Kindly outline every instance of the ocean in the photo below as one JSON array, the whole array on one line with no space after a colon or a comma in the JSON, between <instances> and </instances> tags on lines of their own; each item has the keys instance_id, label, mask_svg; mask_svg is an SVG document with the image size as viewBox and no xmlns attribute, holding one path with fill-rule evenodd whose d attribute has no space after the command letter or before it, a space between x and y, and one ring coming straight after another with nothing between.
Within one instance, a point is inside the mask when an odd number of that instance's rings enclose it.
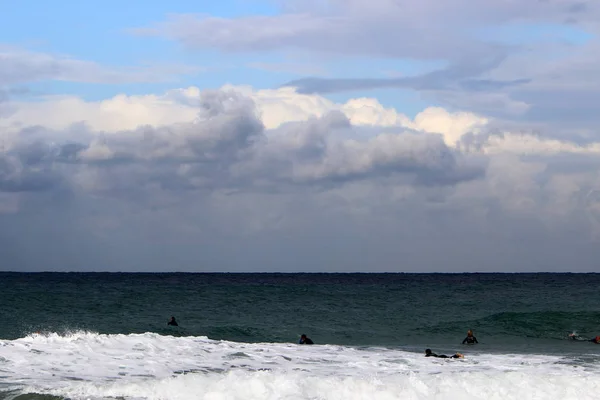
<instances>
[{"instance_id":1,"label":"ocean","mask_svg":"<svg viewBox=\"0 0 600 400\"><path fill-rule=\"evenodd\" d=\"M600 345L585 340L600 335L600 274L232 274L0 273L0 399L208 399L350 399L600 399ZM463 353L463 359L424 358L426 347L439 354ZM478 345L461 345L468 329L473 329ZM299 335L307 334L316 345L298 345ZM179 327L166 326L171 315L177 319ZM582 340L569 340L569 333L577 333Z\"/></svg>"}]
</instances>

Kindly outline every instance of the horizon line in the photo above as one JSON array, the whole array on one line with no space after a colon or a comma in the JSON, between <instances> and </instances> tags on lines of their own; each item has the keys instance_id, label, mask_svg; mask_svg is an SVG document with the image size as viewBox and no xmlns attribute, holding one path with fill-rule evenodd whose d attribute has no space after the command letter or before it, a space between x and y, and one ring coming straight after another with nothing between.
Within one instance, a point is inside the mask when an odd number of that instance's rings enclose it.
<instances>
[{"instance_id":1,"label":"horizon line","mask_svg":"<svg viewBox=\"0 0 600 400\"><path fill-rule=\"evenodd\" d=\"M218 274L241 275L258 274L265 275L269 274L274 275L355 275L362 274L366 275L385 274L425 275L430 274L460 275L469 274L600 274L600 272L578 272L568 271L560 272L540 271L500 272L496 271L478 272L392 272L249 272L207 271L200 271L196 272L184 271L8 271L0 271L0 274L156 274Z\"/></svg>"}]
</instances>

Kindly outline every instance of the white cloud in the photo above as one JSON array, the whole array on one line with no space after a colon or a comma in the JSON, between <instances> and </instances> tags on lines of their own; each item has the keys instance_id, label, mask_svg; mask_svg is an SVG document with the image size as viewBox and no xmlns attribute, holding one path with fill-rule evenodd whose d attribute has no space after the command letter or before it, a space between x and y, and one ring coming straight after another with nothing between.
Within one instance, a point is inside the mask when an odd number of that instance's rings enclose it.
<instances>
[{"instance_id":1,"label":"white cloud","mask_svg":"<svg viewBox=\"0 0 600 400\"><path fill-rule=\"evenodd\" d=\"M78 97L72 96L55 96L47 97L39 102L13 102L13 113L7 118L0 120L0 125L14 129L20 129L24 127L38 125L57 130L65 129L73 124L83 122L91 129L96 131L113 132L125 130L132 130L142 125L159 126L191 121L196 117L197 108L171 100L167 97L151 95L135 96L118 95L110 99L94 102L87 102Z\"/></svg>"},{"instance_id":2,"label":"white cloud","mask_svg":"<svg viewBox=\"0 0 600 400\"><path fill-rule=\"evenodd\" d=\"M0 121L0 126L10 127L14 130L33 125L39 125L56 130L64 129L75 123L84 122L91 130L109 132L132 130L145 125L156 127L191 121L197 118L200 104L201 91L195 87L170 91L161 96L153 95L129 96L122 94L106 100L94 102L87 102L73 96L48 97L41 102L13 103L15 110L8 118ZM466 112L451 113L439 107L431 107L418 114L413 120L391 108L386 108L373 98L354 98L343 104L335 103L320 95L299 94L292 88L255 90L249 86L238 86L226 85L221 89L235 91L249 97L255 104L261 120L267 129L274 129L285 123L304 121L316 117L321 117L332 111L342 111L353 125L362 126L393 127L402 127L425 132L442 134L447 144L451 146L465 133L476 132L483 126L488 123L488 119Z\"/></svg>"}]
</instances>

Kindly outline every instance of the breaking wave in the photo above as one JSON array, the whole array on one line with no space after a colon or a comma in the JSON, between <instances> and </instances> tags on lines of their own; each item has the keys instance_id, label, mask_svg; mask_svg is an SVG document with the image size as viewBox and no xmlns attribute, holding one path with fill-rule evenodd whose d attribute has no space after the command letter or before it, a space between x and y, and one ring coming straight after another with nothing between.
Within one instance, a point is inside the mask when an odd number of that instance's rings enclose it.
<instances>
[{"instance_id":1,"label":"breaking wave","mask_svg":"<svg viewBox=\"0 0 600 400\"><path fill-rule=\"evenodd\" d=\"M600 399L600 382L597 378L600 368L600 359L591 347L589 355L567 356L554 356L538 354L466 354L465 359L453 360L424 358L422 349L394 349L378 347L353 347L329 345L301 346L294 344L258 343L241 343L211 340L205 337L177 337L155 334L103 335L90 332L76 332L68 334L34 334L15 340L0 341L0 398L30 400L81 399L315 399L512 399L533 398L556 399Z\"/></svg>"}]
</instances>

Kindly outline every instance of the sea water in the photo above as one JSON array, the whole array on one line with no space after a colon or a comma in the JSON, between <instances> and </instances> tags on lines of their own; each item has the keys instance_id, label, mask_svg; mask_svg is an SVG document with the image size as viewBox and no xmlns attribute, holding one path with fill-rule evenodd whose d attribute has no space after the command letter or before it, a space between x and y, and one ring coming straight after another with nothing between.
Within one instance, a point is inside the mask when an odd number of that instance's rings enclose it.
<instances>
[{"instance_id":1,"label":"sea water","mask_svg":"<svg viewBox=\"0 0 600 400\"><path fill-rule=\"evenodd\" d=\"M0 398L13 399L518 399L600 399L600 346L584 340L570 341L568 334L575 331L585 340L600 334L600 274L155 274L24 274L0 273ZM424 358L424 348L450 355L461 351L463 359ZM473 329L480 344L472 346L460 344L468 329ZM316 345L297 345L298 336L305 332ZM169 328L165 322L174 315L181 326Z\"/></svg>"}]
</instances>

